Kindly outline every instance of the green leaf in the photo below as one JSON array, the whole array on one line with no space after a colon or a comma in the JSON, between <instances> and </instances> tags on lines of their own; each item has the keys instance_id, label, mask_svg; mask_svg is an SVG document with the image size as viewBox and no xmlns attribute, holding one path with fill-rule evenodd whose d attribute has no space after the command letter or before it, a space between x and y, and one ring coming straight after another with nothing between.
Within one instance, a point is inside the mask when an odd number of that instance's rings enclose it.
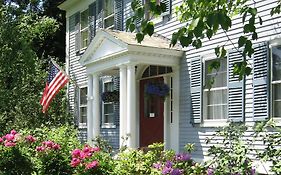
<instances>
[{"instance_id":1,"label":"green leaf","mask_svg":"<svg viewBox=\"0 0 281 175\"><path fill-rule=\"evenodd\" d=\"M191 24L189 26L189 30L194 30L194 29L197 25L200 19L201 18L197 18L193 20L192 20Z\"/></svg>"},{"instance_id":2,"label":"green leaf","mask_svg":"<svg viewBox=\"0 0 281 175\"><path fill-rule=\"evenodd\" d=\"M252 35L252 39L255 40L259 39L258 38L258 35L255 31Z\"/></svg>"},{"instance_id":3,"label":"green leaf","mask_svg":"<svg viewBox=\"0 0 281 175\"><path fill-rule=\"evenodd\" d=\"M137 33L136 36L137 42L140 43L143 41L144 37L145 36L141 33Z\"/></svg>"},{"instance_id":4,"label":"green leaf","mask_svg":"<svg viewBox=\"0 0 281 175\"><path fill-rule=\"evenodd\" d=\"M142 19L144 16L144 9L142 8L138 8L136 12L138 18Z\"/></svg>"},{"instance_id":5,"label":"green leaf","mask_svg":"<svg viewBox=\"0 0 281 175\"><path fill-rule=\"evenodd\" d=\"M207 30L206 34L209 40L213 35L213 31L209 29L210 30Z\"/></svg>"},{"instance_id":6,"label":"green leaf","mask_svg":"<svg viewBox=\"0 0 281 175\"><path fill-rule=\"evenodd\" d=\"M247 16L247 11L245 11L242 18L243 25L245 22L245 20Z\"/></svg>"},{"instance_id":7,"label":"green leaf","mask_svg":"<svg viewBox=\"0 0 281 175\"><path fill-rule=\"evenodd\" d=\"M175 32L172 34L171 45L172 46L176 45L179 35L178 32Z\"/></svg>"},{"instance_id":8,"label":"green leaf","mask_svg":"<svg viewBox=\"0 0 281 175\"><path fill-rule=\"evenodd\" d=\"M135 24L131 23L129 26L130 33L131 31L132 33L135 29Z\"/></svg>"},{"instance_id":9,"label":"green leaf","mask_svg":"<svg viewBox=\"0 0 281 175\"><path fill-rule=\"evenodd\" d=\"M246 43L247 39L245 36L240 36L238 42L238 47L240 48Z\"/></svg>"},{"instance_id":10,"label":"green leaf","mask_svg":"<svg viewBox=\"0 0 281 175\"><path fill-rule=\"evenodd\" d=\"M247 76L251 74L252 70L252 68L248 67L245 68L245 73Z\"/></svg>"},{"instance_id":11,"label":"green leaf","mask_svg":"<svg viewBox=\"0 0 281 175\"><path fill-rule=\"evenodd\" d=\"M244 25L244 31L242 32L246 33L248 33L252 30L249 28L251 28L249 24L245 24L247 25Z\"/></svg>"},{"instance_id":12,"label":"green leaf","mask_svg":"<svg viewBox=\"0 0 281 175\"><path fill-rule=\"evenodd\" d=\"M154 32L154 26L153 22L148 22L150 23L147 23L146 29L148 30L146 30L149 36L152 36Z\"/></svg>"},{"instance_id":13,"label":"green leaf","mask_svg":"<svg viewBox=\"0 0 281 175\"><path fill-rule=\"evenodd\" d=\"M189 38L185 36L181 36L180 39L179 39L182 46L185 47L189 46L192 42L193 41Z\"/></svg>"},{"instance_id":14,"label":"green leaf","mask_svg":"<svg viewBox=\"0 0 281 175\"><path fill-rule=\"evenodd\" d=\"M261 17L259 15L259 24L262 25L263 23L263 21Z\"/></svg>"},{"instance_id":15,"label":"green leaf","mask_svg":"<svg viewBox=\"0 0 281 175\"><path fill-rule=\"evenodd\" d=\"M132 18L130 18L126 20L126 31L130 30L129 29L129 27L132 22Z\"/></svg>"}]
</instances>

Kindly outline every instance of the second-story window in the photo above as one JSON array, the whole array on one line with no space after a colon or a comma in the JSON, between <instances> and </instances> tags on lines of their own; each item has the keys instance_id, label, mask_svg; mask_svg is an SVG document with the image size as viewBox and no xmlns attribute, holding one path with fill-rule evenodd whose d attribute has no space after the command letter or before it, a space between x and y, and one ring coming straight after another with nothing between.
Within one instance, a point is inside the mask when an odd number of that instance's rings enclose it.
<instances>
[{"instance_id":1,"label":"second-story window","mask_svg":"<svg viewBox=\"0 0 281 175\"><path fill-rule=\"evenodd\" d=\"M81 13L81 24L80 28L81 36L81 49L86 48L88 46L89 42L89 32L88 27L89 29L88 25L89 21L88 23L89 19L88 21L89 15L89 11L88 9L86 10Z\"/></svg>"},{"instance_id":2,"label":"second-story window","mask_svg":"<svg viewBox=\"0 0 281 175\"><path fill-rule=\"evenodd\" d=\"M114 1L112 0L105 0L104 9L104 28L108 28L113 29L114 27Z\"/></svg>"}]
</instances>

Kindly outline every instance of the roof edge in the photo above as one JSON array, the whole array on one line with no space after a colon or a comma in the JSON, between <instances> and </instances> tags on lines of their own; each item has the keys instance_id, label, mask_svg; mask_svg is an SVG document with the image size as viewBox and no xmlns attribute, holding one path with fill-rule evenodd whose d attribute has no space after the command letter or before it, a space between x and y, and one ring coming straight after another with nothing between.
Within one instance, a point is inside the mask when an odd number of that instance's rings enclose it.
<instances>
[{"instance_id":1,"label":"roof edge","mask_svg":"<svg viewBox=\"0 0 281 175\"><path fill-rule=\"evenodd\" d=\"M74 4L80 1L78 0L67 0L63 2L59 5L58 6L59 9L66 11L68 9Z\"/></svg>"}]
</instances>

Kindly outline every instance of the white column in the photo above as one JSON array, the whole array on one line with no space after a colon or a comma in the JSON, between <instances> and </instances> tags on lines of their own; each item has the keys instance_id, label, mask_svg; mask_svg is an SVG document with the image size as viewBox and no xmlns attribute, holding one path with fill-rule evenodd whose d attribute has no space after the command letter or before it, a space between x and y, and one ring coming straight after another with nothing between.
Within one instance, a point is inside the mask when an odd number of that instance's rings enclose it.
<instances>
[{"instance_id":1,"label":"white column","mask_svg":"<svg viewBox=\"0 0 281 175\"><path fill-rule=\"evenodd\" d=\"M136 123L136 82L135 69L135 65L133 64L131 64L127 66L127 125L128 143L128 147L135 148L138 146L136 144L137 142L136 138L137 140L136 129L137 128Z\"/></svg>"},{"instance_id":2,"label":"white column","mask_svg":"<svg viewBox=\"0 0 281 175\"><path fill-rule=\"evenodd\" d=\"M100 135L100 100L99 83L99 76L96 74L94 74L93 77L93 138L95 138Z\"/></svg>"},{"instance_id":3,"label":"white column","mask_svg":"<svg viewBox=\"0 0 281 175\"><path fill-rule=\"evenodd\" d=\"M121 147L126 145L126 140L123 140L127 137L126 136L127 131L126 133L127 111L127 70L125 65L121 65L120 68L120 92L120 109L119 107L120 113L120 122L119 144L120 149Z\"/></svg>"},{"instance_id":4,"label":"white column","mask_svg":"<svg viewBox=\"0 0 281 175\"><path fill-rule=\"evenodd\" d=\"M165 149L169 149L170 147L170 140L169 136L170 130L170 96L166 97L166 98L164 102L164 143L165 143L164 147ZM168 85L170 85L170 77L169 75L164 77L164 83Z\"/></svg>"},{"instance_id":5,"label":"white column","mask_svg":"<svg viewBox=\"0 0 281 175\"><path fill-rule=\"evenodd\" d=\"M92 144L93 134L93 109L92 111L93 103L93 77L92 75L88 75L88 79L87 96L87 140L89 144Z\"/></svg>"}]
</instances>

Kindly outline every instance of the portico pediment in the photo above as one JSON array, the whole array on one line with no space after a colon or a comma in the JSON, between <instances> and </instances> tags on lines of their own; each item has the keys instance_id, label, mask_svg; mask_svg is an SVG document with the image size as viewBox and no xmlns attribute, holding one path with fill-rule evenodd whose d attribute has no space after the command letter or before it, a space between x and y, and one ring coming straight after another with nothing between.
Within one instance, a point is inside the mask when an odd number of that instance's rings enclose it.
<instances>
[{"instance_id":1,"label":"portico pediment","mask_svg":"<svg viewBox=\"0 0 281 175\"><path fill-rule=\"evenodd\" d=\"M87 67L86 68L87 73L92 73L97 71L101 72L110 69L114 69L119 66L123 64L127 64L133 62L134 64L151 65L155 65L174 66L179 65L179 59L183 57L183 52L179 46L170 48L170 40L159 35L147 36L144 39L141 44L136 41L135 37L135 33L131 33L120 31L109 30L101 29L97 33L94 39L93 39L80 60L80 64Z\"/></svg>"},{"instance_id":2,"label":"portico pediment","mask_svg":"<svg viewBox=\"0 0 281 175\"><path fill-rule=\"evenodd\" d=\"M84 53L80 61L80 62L82 65L86 65L98 61L102 60L102 59L114 54L128 50L127 49L127 45L123 42L119 40L118 40L111 35L110 35L106 32L102 30L100 30L90 44L87 49Z\"/></svg>"}]
</instances>

